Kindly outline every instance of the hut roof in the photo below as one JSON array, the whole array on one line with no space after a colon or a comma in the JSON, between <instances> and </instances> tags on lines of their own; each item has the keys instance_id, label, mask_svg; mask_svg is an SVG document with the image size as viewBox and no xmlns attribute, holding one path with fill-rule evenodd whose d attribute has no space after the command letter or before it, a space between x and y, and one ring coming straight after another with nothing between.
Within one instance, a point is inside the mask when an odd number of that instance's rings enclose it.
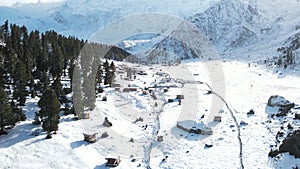
<instances>
[{"instance_id":1,"label":"hut roof","mask_svg":"<svg viewBox=\"0 0 300 169\"><path fill-rule=\"evenodd\" d=\"M107 160L106 166L114 167L118 166L121 160L120 161L120 157L116 158L105 158L105 160Z\"/></svg>"},{"instance_id":2,"label":"hut roof","mask_svg":"<svg viewBox=\"0 0 300 169\"><path fill-rule=\"evenodd\" d=\"M95 133L91 135L89 134L83 134L84 136L84 141L86 141L90 143L93 143L97 141L96 135L98 134L96 133Z\"/></svg>"}]
</instances>

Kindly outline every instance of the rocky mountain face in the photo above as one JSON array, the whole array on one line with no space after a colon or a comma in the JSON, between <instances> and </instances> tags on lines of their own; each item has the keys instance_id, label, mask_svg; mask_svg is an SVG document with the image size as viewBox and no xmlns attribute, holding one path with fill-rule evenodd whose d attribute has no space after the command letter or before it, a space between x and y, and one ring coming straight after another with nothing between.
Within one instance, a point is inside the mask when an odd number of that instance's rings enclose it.
<instances>
[{"instance_id":1,"label":"rocky mountain face","mask_svg":"<svg viewBox=\"0 0 300 169\"><path fill-rule=\"evenodd\" d=\"M268 24L267 19L260 15L256 9L251 5L246 3L239 0L226 0L219 3L211 7L203 13L197 14L188 19L193 23L206 35L211 39L213 43L224 48L232 47L236 47L244 45L256 39L257 35L261 33L266 33L262 29Z\"/></svg>"},{"instance_id":2,"label":"rocky mountain face","mask_svg":"<svg viewBox=\"0 0 300 169\"><path fill-rule=\"evenodd\" d=\"M220 53L224 51L243 47L254 42L258 41L262 36L267 36L276 30L273 27L274 23L272 23L265 17L259 13L257 9L249 4L239 0L223 0L207 9L205 12L197 14L187 19L196 26L203 35L207 36L214 46L216 50ZM162 49L167 48L171 51L176 54L181 58L193 58L198 57L194 52L184 46L182 43L175 40L171 37L167 37L155 46L156 49Z\"/></svg>"}]
</instances>

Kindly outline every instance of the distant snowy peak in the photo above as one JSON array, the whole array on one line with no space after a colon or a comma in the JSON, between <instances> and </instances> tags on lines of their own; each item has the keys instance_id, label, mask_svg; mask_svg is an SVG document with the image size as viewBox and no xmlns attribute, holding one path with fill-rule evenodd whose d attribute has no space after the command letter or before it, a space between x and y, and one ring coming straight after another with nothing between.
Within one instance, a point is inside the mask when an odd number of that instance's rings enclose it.
<instances>
[{"instance_id":1,"label":"distant snowy peak","mask_svg":"<svg viewBox=\"0 0 300 169\"><path fill-rule=\"evenodd\" d=\"M130 16L130 15L143 13L152 12L175 15L183 18L187 18L199 12L204 11L212 5L220 1L221 0L192 0L188 1L182 0L175 0L153 1L130 0L126 1L122 0L74 0L70 1L71 0L64 2L64 4L54 9L54 10L49 17L62 26L70 28L64 33L75 33L81 35L83 35L86 39L99 29L100 29L105 25L120 18Z\"/></svg>"},{"instance_id":2,"label":"distant snowy peak","mask_svg":"<svg viewBox=\"0 0 300 169\"><path fill-rule=\"evenodd\" d=\"M240 47L256 40L260 33L268 33L271 31L270 24L267 18L261 15L254 7L249 4L239 0L223 0L211 7L203 13L198 14L188 19L193 23L205 34L210 38L217 47L223 49Z\"/></svg>"},{"instance_id":3,"label":"distant snowy peak","mask_svg":"<svg viewBox=\"0 0 300 169\"><path fill-rule=\"evenodd\" d=\"M222 0L212 6L202 13L199 13L187 19L196 26L213 43L217 51L221 53L224 51L234 49L245 46L249 44L257 41L261 36L265 36L269 34L273 31L272 23L269 22L267 18L263 16L250 4L240 0ZM165 39L154 47L158 49L163 49L167 48L170 51L177 54L181 58L191 58L200 57L190 49L186 47L180 42L177 41L170 37L165 38Z\"/></svg>"},{"instance_id":4,"label":"distant snowy peak","mask_svg":"<svg viewBox=\"0 0 300 169\"><path fill-rule=\"evenodd\" d=\"M59 32L64 28L49 18L49 13L51 13L53 9L60 5L60 3L56 2L58 3L31 3L21 4L21 3L11 6L8 7L4 6L0 6L0 24L5 24L3 23L7 20L11 23L20 25L24 25L30 30L35 30L44 31L52 29L50 30L55 30Z\"/></svg>"}]
</instances>

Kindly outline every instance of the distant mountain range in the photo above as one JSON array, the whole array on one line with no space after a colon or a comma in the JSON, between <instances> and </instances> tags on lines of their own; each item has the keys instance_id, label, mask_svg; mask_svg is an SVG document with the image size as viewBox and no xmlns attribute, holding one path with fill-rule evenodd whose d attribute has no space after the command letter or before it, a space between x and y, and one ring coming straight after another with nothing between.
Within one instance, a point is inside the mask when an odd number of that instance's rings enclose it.
<instances>
[{"instance_id":1,"label":"distant mountain range","mask_svg":"<svg viewBox=\"0 0 300 169\"><path fill-rule=\"evenodd\" d=\"M285 44L285 41L299 32L300 21L299 17L300 13L299 9L300 2L293 0L288 0L284 2L268 0L261 2L257 2L254 0L206 0L202 1L194 0L189 1L179 0L151 1L131 0L127 1L121 0L66 0L66 1L51 3L19 3L12 6L0 6L0 22L4 23L7 18L10 23L16 23L21 25L25 25L30 29L36 29L43 31L53 29L65 35L71 35L86 39L90 38L95 32L107 24L120 18L135 14L149 12L157 12L174 15L187 20L199 28L213 43L216 49L220 54L229 57L238 53L250 54L255 57L259 58L257 51L269 49L267 55L277 55L276 50L280 46ZM130 52L135 53L146 48L152 47L157 49L168 48L168 50L174 52L178 51L179 57L189 58L194 57L192 52L184 53L178 43L169 43L175 41L165 37L157 38L157 36L144 36L138 35L135 37L129 37L125 39L126 45L121 42L117 45Z\"/></svg>"}]
</instances>

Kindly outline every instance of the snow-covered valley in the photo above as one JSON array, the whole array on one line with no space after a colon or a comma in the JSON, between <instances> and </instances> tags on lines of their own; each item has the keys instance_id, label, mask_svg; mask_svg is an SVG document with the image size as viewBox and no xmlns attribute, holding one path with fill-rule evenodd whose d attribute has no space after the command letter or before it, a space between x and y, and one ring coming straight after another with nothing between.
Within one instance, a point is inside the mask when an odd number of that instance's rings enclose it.
<instances>
[{"instance_id":1,"label":"snow-covered valley","mask_svg":"<svg viewBox=\"0 0 300 169\"><path fill-rule=\"evenodd\" d=\"M151 95L143 95L140 91L126 93L115 91L110 88L104 89L108 102L103 102L99 97L95 111L90 112L91 118L87 120L75 120L73 115L62 116L59 125L59 131L49 140L45 140L45 134L34 136L34 132L39 132L40 128L31 124L33 113L37 110L36 99L29 100L24 108L28 117L26 122L21 122L6 135L0 136L0 159L2 168L105 168L105 158L120 156L122 160L118 168L136 168L150 166L154 168L240 168L239 147L236 127L228 109L224 105L220 112L213 112L222 116L222 122L211 122L208 117L213 108L212 95L207 95L208 87L202 84L185 84L183 88L169 88L169 92L163 93L164 99L173 98L184 90L194 86L193 90L186 91L180 106L177 102L167 103L167 99L160 103L165 104L162 112L155 111ZM280 122L266 123L271 119L268 115L267 100L272 95L281 95L289 100L298 104L300 100L298 93L300 92L298 72L284 72L280 74L266 70L264 66L252 64L249 68L247 63L237 62L221 62L224 73L226 88L225 98L231 109L235 110L234 115L239 123L241 135L243 164L245 168L291 168L295 166L299 166L300 160L285 153L276 160L269 157L270 145L274 145L276 132L280 129ZM138 67L147 73L147 75L137 75L136 80L126 82L134 86L142 88L146 85L161 81L156 73L162 70L171 75L172 66L157 66L150 67ZM185 132L176 127L176 123L188 117L185 113L189 114L196 123L204 122L213 128L213 135L199 135ZM190 80L206 82L210 84L210 78L200 60L189 60L175 68L190 71ZM98 141L92 145L82 140L84 132L91 133L99 132ZM145 158L146 148L150 143L153 144L149 164ZM105 116L114 124L110 129L101 125ZM289 116L284 118L293 125L295 130L300 128L298 120L292 120ZM164 141L157 141L155 134L159 130L157 134L163 136ZM246 114L251 108L256 113L250 116ZM108 132L108 137L101 139L101 133ZM157 129L156 115L159 117L160 129ZM138 122L133 122L140 117L145 120ZM184 105L195 106L185 110ZM197 98L198 104L189 103ZM300 112L296 109L292 109L292 114ZM188 79L189 77L185 75L180 79ZM208 149L205 144L213 146ZM200 118L205 113L205 118ZM246 123L240 124L241 120ZM129 138L134 139L132 143Z\"/></svg>"}]
</instances>

